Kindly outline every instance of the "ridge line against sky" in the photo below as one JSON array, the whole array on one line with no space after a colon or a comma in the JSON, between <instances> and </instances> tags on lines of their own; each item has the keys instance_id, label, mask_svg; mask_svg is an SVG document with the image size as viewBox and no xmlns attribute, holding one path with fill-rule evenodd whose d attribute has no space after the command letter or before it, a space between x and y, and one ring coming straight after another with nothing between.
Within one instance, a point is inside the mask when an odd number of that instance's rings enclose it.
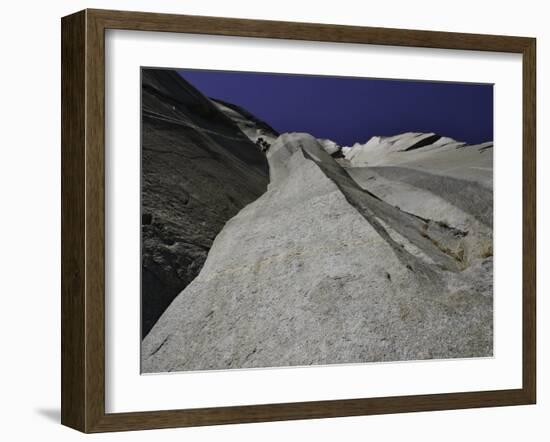
<instances>
[{"instance_id":1,"label":"ridge line against sky","mask_svg":"<svg viewBox=\"0 0 550 442\"><path fill-rule=\"evenodd\" d=\"M493 84L484 84L363 78L289 74L179 69L177 73L206 96L235 104L242 107L280 132L307 132L319 138L328 138L342 145L352 145L356 142L364 143L373 136L389 136L407 132L432 132L472 144L493 140Z\"/></svg>"}]
</instances>

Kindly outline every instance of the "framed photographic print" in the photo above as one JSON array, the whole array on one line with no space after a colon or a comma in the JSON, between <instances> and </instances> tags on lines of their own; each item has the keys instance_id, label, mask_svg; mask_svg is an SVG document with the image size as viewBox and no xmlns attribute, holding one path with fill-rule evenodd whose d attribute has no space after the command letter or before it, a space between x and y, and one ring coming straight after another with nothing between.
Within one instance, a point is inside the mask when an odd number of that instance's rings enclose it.
<instances>
[{"instance_id":1,"label":"framed photographic print","mask_svg":"<svg viewBox=\"0 0 550 442\"><path fill-rule=\"evenodd\" d=\"M96 10L85 10L62 19L62 423L85 432L96 432L529 404L536 399L535 248L535 40L531 38Z\"/></svg>"}]
</instances>

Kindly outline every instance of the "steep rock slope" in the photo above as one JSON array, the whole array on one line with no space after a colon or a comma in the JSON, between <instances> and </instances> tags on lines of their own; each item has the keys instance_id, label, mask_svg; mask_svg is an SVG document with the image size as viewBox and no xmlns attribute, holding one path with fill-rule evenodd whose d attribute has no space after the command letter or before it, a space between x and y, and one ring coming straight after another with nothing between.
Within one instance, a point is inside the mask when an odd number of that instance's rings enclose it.
<instances>
[{"instance_id":1,"label":"steep rock slope","mask_svg":"<svg viewBox=\"0 0 550 442\"><path fill-rule=\"evenodd\" d=\"M229 220L214 242L204 266L198 276L172 303L142 343L142 371L149 372L322 364L460 357L490 356L492 352L492 258L483 256L469 241L469 233L452 226L408 213L386 202L362 187L329 155L318 141L306 134L284 134L277 139L268 152L270 179L268 191Z\"/></svg>"},{"instance_id":2,"label":"steep rock slope","mask_svg":"<svg viewBox=\"0 0 550 442\"><path fill-rule=\"evenodd\" d=\"M241 107L218 99L211 98L213 103L221 112L232 120L250 140L256 144L260 138L270 143L271 143L280 135L269 125Z\"/></svg>"},{"instance_id":3,"label":"steep rock slope","mask_svg":"<svg viewBox=\"0 0 550 442\"><path fill-rule=\"evenodd\" d=\"M264 154L242 131L236 122L219 110L217 106L172 70L144 69L142 75L142 335L146 334L175 296L193 280L201 268L214 239L225 223L247 204L256 199L265 191L268 183L268 165Z\"/></svg>"},{"instance_id":4,"label":"steep rock slope","mask_svg":"<svg viewBox=\"0 0 550 442\"><path fill-rule=\"evenodd\" d=\"M443 137L433 133L414 133L410 132L390 137L374 137L364 144L357 143L353 146L341 148L348 167L385 167L385 166L410 168L433 174L456 178L462 180L474 181L487 188L492 188L493 152L493 142L488 142L476 145L468 145L448 137Z\"/></svg>"},{"instance_id":5,"label":"steep rock slope","mask_svg":"<svg viewBox=\"0 0 550 442\"><path fill-rule=\"evenodd\" d=\"M374 137L365 145L357 144L352 148L344 148L345 160L341 162L352 177L361 187L368 189L385 201L415 215L433 219L469 232L468 243L477 250L478 254L488 257L492 255L493 199L493 143L489 142L478 145L468 145L448 137L441 137L432 133L406 133L391 137Z\"/></svg>"}]
</instances>

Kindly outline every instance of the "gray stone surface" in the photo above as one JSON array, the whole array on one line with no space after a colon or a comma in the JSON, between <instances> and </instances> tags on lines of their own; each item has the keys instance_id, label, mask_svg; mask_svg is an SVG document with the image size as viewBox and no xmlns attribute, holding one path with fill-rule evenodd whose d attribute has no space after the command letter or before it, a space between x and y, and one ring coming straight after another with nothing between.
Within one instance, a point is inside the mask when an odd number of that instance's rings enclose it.
<instances>
[{"instance_id":1,"label":"gray stone surface","mask_svg":"<svg viewBox=\"0 0 550 442\"><path fill-rule=\"evenodd\" d=\"M142 342L142 371L146 373L173 371L285 366L488 356L492 355L492 251L478 245L479 237L491 244L491 229L466 210L457 207L443 195L436 195L424 186L399 182L395 192L386 191L385 199L399 201L401 191L406 194L407 209L384 199L368 186L364 175L355 177L333 159L314 138L306 134L282 134L267 152L270 171L270 182L267 192L241 210L227 222L216 237L201 272L176 298ZM437 204L454 209L448 222L441 222ZM415 210L414 198L423 203L422 210Z\"/></svg>"},{"instance_id":2,"label":"gray stone surface","mask_svg":"<svg viewBox=\"0 0 550 442\"><path fill-rule=\"evenodd\" d=\"M342 149L347 165L351 167L400 167L413 169L463 180L474 181L483 186L492 190L493 174L493 142L489 141L481 144L471 145L446 137L442 137L433 133L405 133L390 137L373 137L365 144L356 143L353 147L343 147Z\"/></svg>"},{"instance_id":3,"label":"gray stone surface","mask_svg":"<svg viewBox=\"0 0 550 442\"><path fill-rule=\"evenodd\" d=\"M268 182L268 166L265 156L254 142L249 139L231 118L219 110L215 104L183 79L174 70L144 69L142 75L142 335L146 335L170 302L199 274L214 239L227 221L266 190ZM256 120L249 123L253 128Z\"/></svg>"}]
</instances>

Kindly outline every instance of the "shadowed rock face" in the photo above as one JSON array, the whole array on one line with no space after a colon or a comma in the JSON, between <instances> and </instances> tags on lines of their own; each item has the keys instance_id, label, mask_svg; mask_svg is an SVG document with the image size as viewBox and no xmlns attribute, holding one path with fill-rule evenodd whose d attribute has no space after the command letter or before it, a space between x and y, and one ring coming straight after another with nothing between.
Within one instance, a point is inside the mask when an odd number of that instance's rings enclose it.
<instances>
[{"instance_id":1,"label":"shadowed rock face","mask_svg":"<svg viewBox=\"0 0 550 442\"><path fill-rule=\"evenodd\" d=\"M462 228L397 207L383 199L336 162L316 139L306 134L283 134L275 141L267 153L270 171L270 183L267 191L232 217L215 239L203 268L193 282L179 294L144 340L142 347L142 371L147 372L218 369L488 356L492 355L492 257L479 245L477 228L489 229L465 211L456 208ZM442 195L434 197L452 206ZM428 196L428 189L419 189L421 195ZM416 191L407 183L411 196Z\"/></svg>"},{"instance_id":2,"label":"shadowed rock face","mask_svg":"<svg viewBox=\"0 0 550 442\"><path fill-rule=\"evenodd\" d=\"M234 122L250 140L256 143L259 138L261 138L269 142L271 142L278 137L278 133L270 126L267 123L260 120L245 109L234 104L217 99L211 99L213 103L220 111Z\"/></svg>"},{"instance_id":3,"label":"shadowed rock face","mask_svg":"<svg viewBox=\"0 0 550 442\"><path fill-rule=\"evenodd\" d=\"M219 110L217 106L172 70L144 69L142 75L142 336L146 335L169 304L199 273L214 239L226 222L248 204L265 192L268 182L268 166L265 156L230 117ZM248 113L242 120L253 118ZM250 128L254 127L255 121L250 121Z\"/></svg>"}]
</instances>

